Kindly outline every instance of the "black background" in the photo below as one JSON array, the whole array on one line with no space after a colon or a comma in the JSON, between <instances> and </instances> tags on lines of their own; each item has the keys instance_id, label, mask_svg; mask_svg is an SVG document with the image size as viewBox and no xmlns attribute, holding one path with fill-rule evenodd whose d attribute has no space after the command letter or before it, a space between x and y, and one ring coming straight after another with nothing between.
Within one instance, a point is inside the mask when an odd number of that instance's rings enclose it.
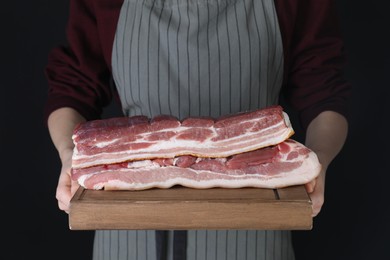
<instances>
[{"instance_id":1,"label":"black background","mask_svg":"<svg viewBox=\"0 0 390 260\"><path fill-rule=\"evenodd\" d=\"M3 241L0 254L2 259L91 259L93 233L89 231L69 231L67 215L58 209L55 192L60 166L56 151L51 143L42 115L43 106L46 98L47 84L43 72L49 49L65 41L65 27L68 9L68 0L24 0L20 1L3 1L0 11L1 55L0 133L1 187L1 235ZM389 12L388 1L372 1L338 0L341 24L349 60L346 70L346 77L353 85L353 94L350 104L350 131L345 147L328 170L325 205L320 215L314 219L314 228L310 231L293 231L297 260L316 259L390 259L390 253L389 176L390 147L388 122L389 118L390 89L389 78L390 71ZM110 106L105 113L106 117L116 113L115 107Z\"/></svg>"}]
</instances>

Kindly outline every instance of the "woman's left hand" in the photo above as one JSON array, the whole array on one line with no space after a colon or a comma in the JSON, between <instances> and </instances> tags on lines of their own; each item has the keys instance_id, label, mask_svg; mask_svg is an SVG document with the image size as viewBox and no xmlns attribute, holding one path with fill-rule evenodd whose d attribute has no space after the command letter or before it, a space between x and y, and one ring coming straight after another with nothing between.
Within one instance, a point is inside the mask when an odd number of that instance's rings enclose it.
<instances>
[{"instance_id":1,"label":"woman's left hand","mask_svg":"<svg viewBox=\"0 0 390 260\"><path fill-rule=\"evenodd\" d=\"M314 180L306 184L306 189L312 201L312 209L313 207L312 216L314 217L318 215L324 203L325 187L325 177L327 169L330 164L342 148L346 139L348 128L348 124L346 119L344 116L333 111L324 111L317 116L309 125L307 129L305 142L306 146L316 153L322 166L319 176Z\"/></svg>"}]
</instances>

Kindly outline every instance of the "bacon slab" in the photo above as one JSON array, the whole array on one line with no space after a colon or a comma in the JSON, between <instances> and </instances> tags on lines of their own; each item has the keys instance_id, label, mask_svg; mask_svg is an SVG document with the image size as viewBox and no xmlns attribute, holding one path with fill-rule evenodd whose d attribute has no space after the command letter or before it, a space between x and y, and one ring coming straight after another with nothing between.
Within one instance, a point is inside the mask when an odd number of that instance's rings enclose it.
<instances>
[{"instance_id":1,"label":"bacon slab","mask_svg":"<svg viewBox=\"0 0 390 260\"><path fill-rule=\"evenodd\" d=\"M150 119L144 116L124 117L92 121L81 124L74 130L73 141L75 145L72 161L71 175L73 180L78 181L80 185L87 189L124 190L142 190L152 188L169 188L176 185L200 189L216 187L233 188L249 187L270 188L277 188L307 183L315 178L321 170L321 166L315 153L303 145L289 138L294 134L288 116L279 105L263 109L235 114L216 119L208 118L188 118L182 121L170 116L161 115Z\"/></svg>"},{"instance_id":2,"label":"bacon slab","mask_svg":"<svg viewBox=\"0 0 390 260\"><path fill-rule=\"evenodd\" d=\"M72 169L72 178L79 181L80 185L88 189L123 190L141 190L153 188L169 188L176 185L200 189L217 187L230 188L252 187L265 188L278 188L306 183L318 176L321 166L314 152L298 142L289 139L283 142L273 146L224 158L196 158L189 156L179 157L175 159L164 159L144 160L78 169Z\"/></svg>"},{"instance_id":3,"label":"bacon slab","mask_svg":"<svg viewBox=\"0 0 390 260\"><path fill-rule=\"evenodd\" d=\"M72 162L72 168L83 168L101 165L107 165L131 161L160 158L173 158L188 155L197 157L218 158L225 158L237 154L243 153L278 144L289 138L294 133L287 115L280 106L273 106L268 108L222 117L215 120L211 118L190 118L180 121L170 116L158 116L150 120L143 116L116 118L87 122L79 125L74 131L73 140L75 147Z\"/></svg>"}]
</instances>

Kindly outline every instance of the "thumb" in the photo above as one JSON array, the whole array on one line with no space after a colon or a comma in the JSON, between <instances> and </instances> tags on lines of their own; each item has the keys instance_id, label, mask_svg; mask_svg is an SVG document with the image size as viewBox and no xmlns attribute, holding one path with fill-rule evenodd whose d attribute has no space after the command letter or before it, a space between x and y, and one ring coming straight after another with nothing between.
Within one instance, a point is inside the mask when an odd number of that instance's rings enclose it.
<instances>
[{"instance_id":1,"label":"thumb","mask_svg":"<svg viewBox=\"0 0 390 260\"><path fill-rule=\"evenodd\" d=\"M80 186L78 182L77 181L73 181L72 179L71 192L71 193L72 198Z\"/></svg>"}]
</instances>

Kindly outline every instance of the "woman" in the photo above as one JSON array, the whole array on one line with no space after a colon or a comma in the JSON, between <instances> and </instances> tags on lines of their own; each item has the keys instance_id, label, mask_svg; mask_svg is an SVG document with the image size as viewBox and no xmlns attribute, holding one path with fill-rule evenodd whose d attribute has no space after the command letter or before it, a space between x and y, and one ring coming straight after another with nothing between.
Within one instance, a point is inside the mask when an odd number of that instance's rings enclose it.
<instances>
[{"instance_id":1,"label":"woman","mask_svg":"<svg viewBox=\"0 0 390 260\"><path fill-rule=\"evenodd\" d=\"M332 0L310 1L306 0L116 0L71 0L67 33L70 46L55 48L50 54L46 73L49 84L49 93L45 111L52 140L59 153L62 164L56 195L61 210L68 212L70 199L78 187L69 177L73 144L71 138L74 127L80 122L99 118L103 107L109 104L112 98L116 98L126 116L142 114L151 117L160 114L170 114L182 119L189 116L217 116L277 104L281 93L299 114L301 126L306 132L306 145L317 153L323 168L319 178L305 185L313 203L313 217L319 213L324 201L325 175L327 167L342 148L347 134L347 100L350 88L341 75L344 63L343 44L339 34L335 6ZM201 230L185 232L123 231L96 231L94 247L94 259L243 259L294 259L289 231L225 231Z\"/></svg>"}]
</instances>

